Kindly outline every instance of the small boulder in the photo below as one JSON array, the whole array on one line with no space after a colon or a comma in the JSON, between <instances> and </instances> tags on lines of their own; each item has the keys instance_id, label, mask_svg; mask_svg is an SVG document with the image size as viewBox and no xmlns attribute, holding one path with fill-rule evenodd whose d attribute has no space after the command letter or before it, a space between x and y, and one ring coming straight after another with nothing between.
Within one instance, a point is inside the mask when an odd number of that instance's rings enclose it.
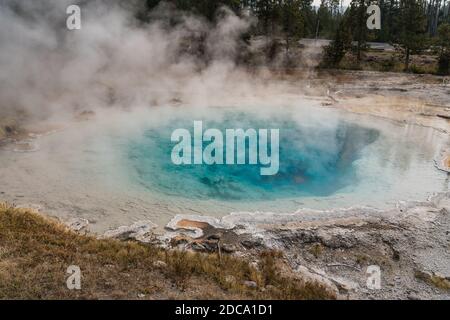
<instances>
[{"instance_id":1,"label":"small boulder","mask_svg":"<svg viewBox=\"0 0 450 320\"><path fill-rule=\"evenodd\" d=\"M196 242L193 242L191 245L191 249L195 251L206 251L206 247L200 243Z\"/></svg>"},{"instance_id":2,"label":"small boulder","mask_svg":"<svg viewBox=\"0 0 450 320\"><path fill-rule=\"evenodd\" d=\"M148 220L141 220L143 221L138 221L133 224L129 226L121 226L116 229L110 230L104 233L104 237L109 238L113 238L121 240L136 240L142 242L148 242L151 238L149 235L153 229L158 226L152 222Z\"/></svg>"},{"instance_id":3,"label":"small boulder","mask_svg":"<svg viewBox=\"0 0 450 320\"><path fill-rule=\"evenodd\" d=\"M255 288L257 287L257 283L254 281L244 281L243 283L246 287L251 288Z\"/></svg>"},{"instance_id":4,"label":"small boulder","mask_svg":"<svg viewBox=\"0 0 450 320\"><path fill-rule=\"evenodd\" d=\"M261 246L262 245L262 241L259 239L245 239L247 240L242 240L241 243L246 249L250 249Z\"/></svg>"},{"instance_id":5,"label":"small boulder","mask_svg":"<svg viewBox=\"0 0 450 320\"><path fill-rule=\"evenodd\" d=\"M153 265L154 267L161 268L165 268L167 267L167 263L163 262L165 261L158 260L154 262Z\"/></svg>"},{"instance_id":6,"label":"small boulder","mask_svg":"<svg viewBox=\"0 0 450 320\"><path fill-rule=\"evenodd\" d=\"M236 283L236 279L235 277L231 275L227 275L225 278L225 282L229 284L232 284Z\"/></svg>"},{"instance_id":7,"label":"small boulder","mask_svg":"<svg viewBox=\"0 0 450 320\"><path fill-rule=\"evenodd\" d=\"M89 222L87 219L79 218L73 218L67 222L67 224L70 229L78 232L82 230L87 228L89 224Z\"/></svg>"},{"instance_id":8,"label":"small boulder","mask_svg":"<svg viewBox=\"0 0 450 320\"><path fill-rule=\"evenodd\" d=\"M208 236L207 239L210 240L219 240L221 239L221 235L219 234L212 234Z\"/></svg>"},{"instance_id":9,"label":"small boulder","mask_svg":"<svg viewBox=\"0 0 450 320\"><path fill-rule=\"evenodd\" d=\"M236 251L236 247L234 245L230 244L227 244L225 243L221 245L221 250L222 248L223 252L228 253L232 253Z\"/></svg>"},{"instance_id":10,"label":"small boulder","mask_svg":"<svg viewBox=\"0 0 450 320\"><path fill-rule=\"evenodd\" d=\"M351 292L355 292L358 290L359 286L357 283L350 280L339 277L329 277L330 280L336 285L339 290L340 291L346 293Z\"/></svg>"}]
</instances>

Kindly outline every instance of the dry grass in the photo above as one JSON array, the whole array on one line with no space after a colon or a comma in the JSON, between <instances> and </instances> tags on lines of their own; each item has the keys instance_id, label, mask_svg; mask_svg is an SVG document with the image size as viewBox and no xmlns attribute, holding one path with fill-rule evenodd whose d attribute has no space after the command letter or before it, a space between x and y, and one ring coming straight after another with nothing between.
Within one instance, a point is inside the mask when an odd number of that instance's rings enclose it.
<instances>
[{"instance_id":1,"label":"dry grass","mask_svg":"<svg viewBox=\"0 0 450 320\"><path fill-rule=\"evenodd\" d=\"M17 123L14 119L6 117L0 115L0 139L2 139L8 136L9 135L16 133L18 129Z\"/></svg>"},{"instance_id":2,"label":"dry grass","mask_svg":"<svg viewBox=\"0 0 450 320\"><path fill-rule=\"evenodd\" d=\"M434 274L430 274L420 271L416 271L415 273L415 277L437 288L443 289L446 290L450 290L450 281L442 277L438 276Z\"/></svg>"},{"instance_id":3,"label":"dry grass","mask_svg":"<svg viewBox=\"0 0 450 320\"><path fill-rule=\"evenodd\" d=\"M405 72L405 65L402 58L397 52L393 52L372 50L368 50L363 53L362 60L358 63L355 56L353 54L349 53L344 57L339 66L339 68L349 70L379 71L384 72ZM437 70L437 56L427 55L412 55L408 72L419 74L436 74Z\"/></svg>"},{"instance_id":4,"label":"dry grass","mask_svg":"<svg viewBox=\"0 0 450 320\"><path fill-rule=\"evenodd\" d=\"M319 243L315 243L310 247L309 252L316 258L317 258L323 254L324 249L323 245Z\"/></svg>"},{"instance_id":5,"label":"dry grass","mask_svg":"<svg viewBox=\"0 0 450 320\"><path fill-rule=\"evenodd\" d=\"M0 299L134 299L138 297L148 299L328 299L334 298L326 289L314 283L306 283L300 279L284 276L277 271L276 262L280 256L265 252L260 258L259 268L251 267L246 260L224 255L221 259L215 254L204 254L161 249L134 242L124 242L81 235L71 231L59 223L27 210L13 208L5 204L0 204ZM66 288L67 270L68 265L78 265L81 269L82 275L81 290L70 290ZM258 288L250 288L244 285L243 281L256 281ZM165 266L156 265L156 261L165 262Z\"/></svg>"}]
</instances>

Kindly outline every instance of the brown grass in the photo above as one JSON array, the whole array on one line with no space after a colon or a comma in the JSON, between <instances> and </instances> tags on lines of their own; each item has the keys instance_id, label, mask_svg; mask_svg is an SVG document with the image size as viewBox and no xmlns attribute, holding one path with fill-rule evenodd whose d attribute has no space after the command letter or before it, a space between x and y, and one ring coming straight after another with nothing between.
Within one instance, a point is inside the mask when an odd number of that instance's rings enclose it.
<instances>
[{"instance_id":1,"label":"brown grass","mask_svg":"<svg viewBox=\"0 0 450 320\"><path fill-rule=\"evenodd\" d=\"M398 54L397 52L381 51L373 50L369 49L363 53L362 60L358 63L355 56L353 54L349 53L344 57L339 66L339 68L349 70L379 71L384 72L405 72L405 65L402 58ZM437 56L427 55L413 55L412 54L408 72L419 74L436 74L437 70Z\"/></svg>"},{"instance_id":2,"label":"brown grass","mask_svg":"<svg viewBox=\"0 0 450 320\"><path fill-rule=\"evenodd\" d=\"M251 266L246 260L223 254L220 260L216 254L204 254L173 250L166 250L134 242L122 242L117 240L103 239L77 234L59 223L27 210L13 208L5 204L0 204L0 299L134 299L138 298L153 299L328 299L335 298L326 289L314 283L306 283L300 279L283 275L278 272L275 263L280 256L265 252L259 259L260 263L258 268ZM79 265L82 275L81 290L70 290L66 288L67 270L68 265ZM247 280L255 281L259 287L251 289L242 283ZM166 265L156 265L155 261L163 261Z\"/></svg>"},{"instance_id":3,"label":"brown grass","mask_svg":"<svg viewBox=\"0 0 450 320\"><path fill-rule=\"evenodd\" d=\"M314 255L315 258L317 258L323 253L324 249L323 245L319 243L316 243L312 245L309 250L312 255Z\"/></svg>"},{"instance_id":4,"label":"brown grass","mask_svg":"<svg viewBox=\"0 0 450 320\"><path fill-rule=\"evenodd\" d=\"M442 277L438 276L434 274L430 274L420 271L416 271L415 273L415 277L437 288L443 289L446 290L450 290L450 281Z\"/></svg>"}]
</instances>

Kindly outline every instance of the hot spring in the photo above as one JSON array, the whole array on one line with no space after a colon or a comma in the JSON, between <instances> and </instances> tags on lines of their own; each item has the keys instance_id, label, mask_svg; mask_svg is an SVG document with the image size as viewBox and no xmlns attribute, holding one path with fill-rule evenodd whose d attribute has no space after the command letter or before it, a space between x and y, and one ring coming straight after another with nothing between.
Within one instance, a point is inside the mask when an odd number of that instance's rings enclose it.
<instances>
[{"instance_id":1,"label":"hot spring","mask_svg":"<svg viewBox=\"0 0 450 320\"><path fill-rule=\"evenodd\" d=\"M284 116L267 119L258 117L257 113L229 111L224 113L219 121L206 118L202 123L208 127L217 128L223 133L234 126L243 130L258 128L280 128L277 150L273 150L271 140L266 137L268 153L277 152L277 169L274 174L263 175L259 165L250 164L250 137L245 138L245 161L238 165L236 160L226 164L222 159L229 155L224 151L220 164L192 163L175 165L169 160L174 143L167 138L178 128L193 126L185 119L175 119L163 126L145 130L141 136L125 145L129 148L126 152L129 156L130 166L136 170L137 175L136 180L150 190L178 197L200 200L210 199L230 201L256 201L309 196L329 196L348 185L355 183L358 178L353 164L359 157L364 148L377 140L379 134L377 130L365 128L347 121L339 121L332 126L311 124L299 122ZM194 149L195 141L189 139L189 150ZM228 137L219 142L223 145ZM202 148L208 144L203 141Z\"/></svg>"},{"instance_id":2,"label":"hot spring","mask_svg":"<svg viewBox=\"0 0 450 320\"><path fill-rule=\"evenodd\" d=\"M293 109L289 108L222 107L218 108L156 108L148 111L103 115L98 115L96 120L75 124L57 133L41 137L34 141L38 146L37 152L19 153L7 148L0 151L2 184L0 190L7 199L16 203L36 204L63 217L84 217L96 223L98 229L129 223L138 219L150 219L162 226L176 214L199 214L220 216L239 211L294 212L301 208L324 209L357 206L370 206L382 209L393 205L400 200L425 200L430 194L448 190L447 175L434 167L433 160L445 142L446 136L433 129L397 123L368 116L345 113L338 110L314 107ZM180 127L192 130L193 121L202 121L205 128L216 128L224 132L229 128L279 129L279 168L275 175L260 175L260 165L248 164L199 164L175 165L171 160L171 153L175 144L171 139L172 132Z\"/></svg>"}]
</instances>

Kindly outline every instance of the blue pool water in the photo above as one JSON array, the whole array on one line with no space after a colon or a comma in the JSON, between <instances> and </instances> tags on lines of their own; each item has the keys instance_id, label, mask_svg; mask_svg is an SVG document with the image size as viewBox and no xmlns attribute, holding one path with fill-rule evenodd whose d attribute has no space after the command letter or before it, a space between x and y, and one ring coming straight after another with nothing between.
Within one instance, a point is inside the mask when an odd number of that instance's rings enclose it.
<instances>
[{"instance_id":1,"label":"blue pool water","mask_svg":"<svg viewBox=\"0 0 450 320\"><path fill-rule=\"evenodd\" d=\"M62 150L58 143L60 135L48 140L48 146L40 145L50 153L54 150L61 154L61 164L71 169L64 171L68 176L54 181L70 181L79 198L86 202L85 192L93 199L104 197L108 207L131 206L122 213L127 216L132 212L143 216L145 212L153 214L153 219L162 223L175 214L203 214L219 216L235 212L295 212L302 207L320 210L356 206L391 207L401 200L424 200L434 193L448 190L448 176L434 167L434 159L446 144L448 136L434 129L388 121L384 119L342 112L335 109L302 106L298 108L212 107L204 109L161 108L121 114L86 126L82 136L67 133L64 137L66 148ZM203 121L203 130L215 128L222 132L226 129L279 129L279 170L277 174L264 176L260 174L261 165L205 165L175 165L171 160L172 148L178 143L170 141L174 129L185 128L192 134L194 121ZM52 143L58 144L58 149L51 147ZM67 143L71 139L84 140ZM52 155L52 159L59 159L58 155Z\"/></svg>"},{"instance_id":2,"label":"blue pool water","mask_svg":"<svg viewBox=\"0 0 450 320\"><path fill-rule=\"evenodd\" d=\"M324 197L329 196L350 185L357 183L360 178L355 163L361 156L365 148L375 142L380 136L379 130L364 127L352 122L341 119L336 121L331 125L320 125L293 120L287 115L266 117L260 116L255 112L227 111L222 114L219 119L209 116L197 116L178 118L172 118L170 122L147 129L129 141L123 151L126 155L130 167L135 171L134 180L150 191L172 196L193 199L210 199L230 201L250 201L269 200L308 196ZM172 147L177 143L170 141L171 133L178 128L188 129L193 134L193 120L202 120L204 129L217 128L223 132L227 129L279 129L279 170L277 174L265 176L260 174L260 165L243 164L237 165L220 164L174 165L171 160Z\"/></svg>"},{"instance_id":3,"label":"blue pool water","mask_svg":"<svg viewBox=\"0 0 450 320\"><path fill-rule=\"evenodd\" d=\"M320 107L303 106L291 107L188 108L154 108L127 112L109 113L95 121L79 123L60 132L37 139L38 151L26 153L0 150L0 173L6 200L13 202L42 203L58 212L82 214L92 221L97 221L96 228L110 228L111 221L117 225L129 224L138 220L149 219L163 227L175 214L200 214L218 217L235 212L264 212L293 213L302 208L326 210L356 206L370 206L382 209L391 208L402 200L425 200L434 193L448 191L450 176L434 167L434 160L449 143L448 134L429 128ZM194 120L202 120L204 128L280 129L280 166L277 175L260 176L260 165L174 165L171 160L171 151L176 142L171 142L172 130L186 128L192 133Z\"/></svg>"}]
</instances>

